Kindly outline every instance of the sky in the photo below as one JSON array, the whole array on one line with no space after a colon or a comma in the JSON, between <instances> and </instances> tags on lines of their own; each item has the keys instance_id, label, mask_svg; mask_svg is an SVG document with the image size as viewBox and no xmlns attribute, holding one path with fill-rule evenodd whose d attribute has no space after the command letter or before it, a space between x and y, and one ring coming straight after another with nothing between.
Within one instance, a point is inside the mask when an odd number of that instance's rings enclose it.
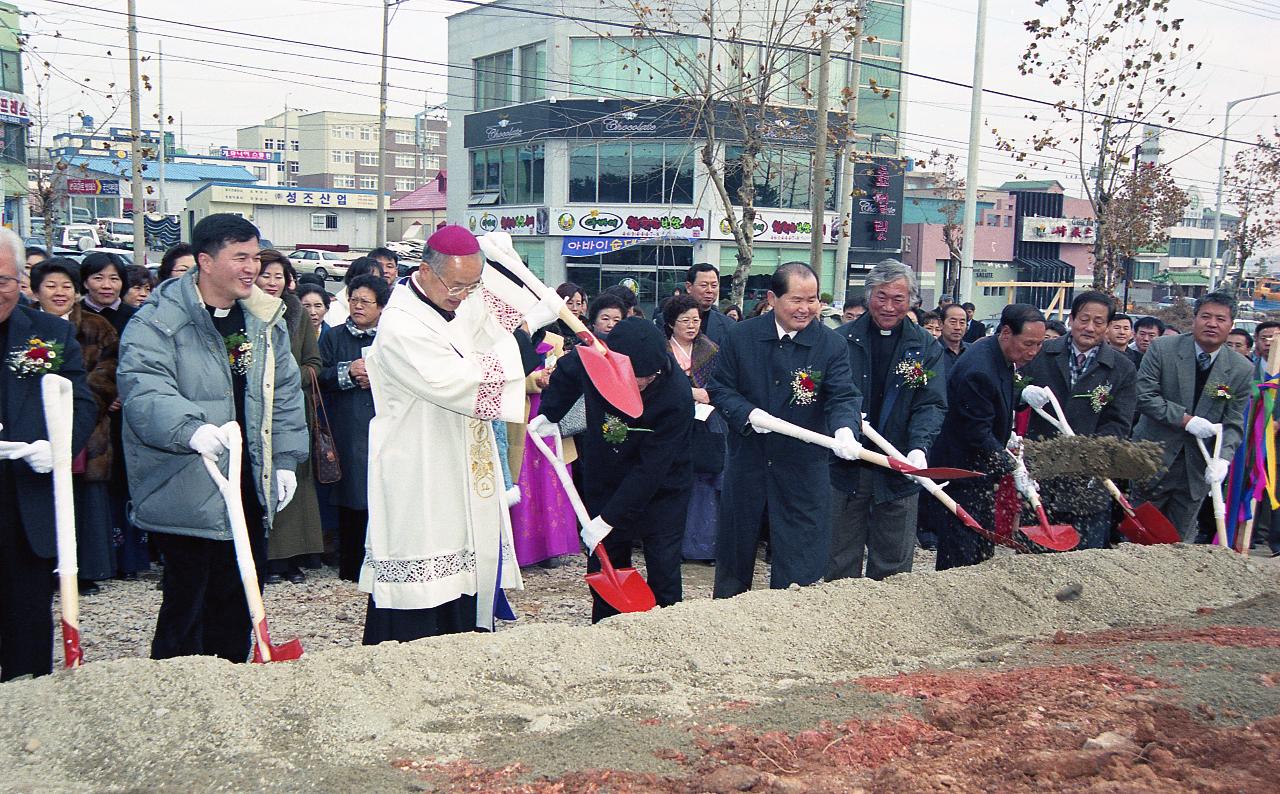
<instances>
[{"instance_id":1,"label":"sky","mask_svg":"<svg viewBox=\"0 0 1280 794\"><path fill-rule=\"evenodd\" d=\"M208 145L235 145L235 129L255 124L286 107L377 113L381 9L378 0L137 0L140 52L152 58L141 66L154 88L159 79L153 54L164 48L164 105L188 151L204 151ZM1191 133L1221 134L1223 107L1230 100L1280 89L1280 64L1272 50L1280 24L1280 5L1270 0L1170 0L1172 13L1185 19L1183 30L1204 66L1187 85L1188 98L1173 131L1161 135L1162 161L1171 163L1184 187L1198 189L1207 207L1213 204L1220 143ZM128 105L120 91L128 86L127 43L122 0L30 0L19 3L32 50L27 57L49 62L54 72L46 90L38 91L27 74L28 105L39 104L54 131L78 124L75 115L82 111L114 126L129 126ZM927 79L933 75L969 84L973 68L977 0L912 0L907 69L920 76L908 78L903 155L927 159L932 149L966 155L971 91ZM446 16L470 7L460 0L407 0L397 7L390 31L389 112L407 116L445 100ZM988 9L985 87L1006 93L1054 101L1061 97L1052 85L1017 74L1017 62L1029 39L1022 22L1045 13L1031 0L991 0ZM980 183L990 187L1023 174L1031 178L1058 178L1077 196L1080 188L1070 166L1031 171L994 148L993 126L1005 133L1031 132L1033 125L1022 116L1037 112L1043 122L1051 114L1021 99L984 95ZM1280 95L1235 106L1230 138L1249 141L1274 129L1280 119ZM158 91L144 93L143 123L154 126ZM200 25L252 34L245 36L203 29ZM267 40L262 35L295 40L298 44ZM1228 143L1228 162L1240 145Z\"/></svg>"}]
</instances>

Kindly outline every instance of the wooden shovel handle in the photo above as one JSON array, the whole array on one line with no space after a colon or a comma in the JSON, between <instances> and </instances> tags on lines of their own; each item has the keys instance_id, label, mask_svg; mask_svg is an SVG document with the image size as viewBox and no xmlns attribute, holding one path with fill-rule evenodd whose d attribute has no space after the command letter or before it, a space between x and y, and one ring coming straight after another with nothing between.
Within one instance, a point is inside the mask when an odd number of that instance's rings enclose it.
<instances>
[{"instance_id":1,"label":"wooden shovel handle","mask_svg":"<svg viewBox=\"0 0 1280 794\"><path fill-rule=\"evenodd\" d=\"M768 430L782 434L798 440L824 447L834 451L840 446L833 437L804 428L771 415L767 414L768 420L763 423ZM893 469L887 456L862 448L858 456L863 461L886 468Z\"/></svg>"}]
</instances>

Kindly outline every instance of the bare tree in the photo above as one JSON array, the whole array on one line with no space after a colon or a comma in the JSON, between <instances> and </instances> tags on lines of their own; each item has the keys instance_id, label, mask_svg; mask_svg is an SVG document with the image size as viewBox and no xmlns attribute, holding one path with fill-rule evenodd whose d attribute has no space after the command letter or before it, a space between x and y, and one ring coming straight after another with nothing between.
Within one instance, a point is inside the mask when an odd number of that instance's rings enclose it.
<instances>
[{"instance_id":1,"label":"bare tree","mask_svg":"<svg viewBox=\"0 0 1280 794\"><path fill-rule=\"evenodd\" d=\"M1233 260L1224 289L1238 289L1243 282L1247 262L1256 253L1280 240L1280 128L1269 137L1258 136L1258 147L1250 147L1237 153L1225 179L1225 185L1232 204L1237 207L1241 218L1229 239Z\"/></svg>"},{"instance_id":2,"label":"bare tree","mask_svg":"<svg viewBox=\"0 0 1280 794\"><path fill-rule=\"evenodd\" d=\"M1171 15L1170 0L1035 0L1054 15L1023 23L1032 39L1021 57L1019 72L1045 78L1064 92L1043 128L1018 141L993 129L999 148L1012 154L1015 160L1046 169L1050 162L1067 166L1077 171L1100 228L1094 244L1095 284L1113 290L1123 266L1116 249L1107 249L1103 228L1124 219L1111 217L1110 204L1132 172L1126 166L1141 144L1143 124L1173 124L1186 102L1183 80L1202 65L1190 56L1195 46L1181 37L1182 20ZM1038 114L1026 114L1026 118L1040 123ZM1170 180L1157 183L1176 188Z\"/></svg>"},{"instance_id":3,"label":"bare tree","mask_svg":"<svg viewBox=\"0 0 1280 794\"><path fill-rule=\"evenodd\" d=\"M811 105L817 85L817 58L811 52L822 35L831 35L835 46L849 46L859 33L860 2L836 4L816 0L767 0L757 3L735 3L723 10L714 0L702 0L706 5L681 4L675 0L656 4L625 0L636 20L631 35L655 42L664 54L663 75L703 141L699 153L736 248L736 267L732 276L731 301L741 306L752 262L757 226L758 183L770 165L765 157L771 146L788 137L803 143L811 132L798 128L795 115L784 112L782 106ZM833 69L830 90L841 106L856 101L858 91ZM682 29L706 37L705 45L691 57L682 40L662 32ZM825 143L833 147L847 131L843 125L832 125ZM828 179L825 174L808 174L807 170L798 178ZM735 157L728 157L727 145L733 145ZM654 69L653 62L641 64Z\"/></svg>"},{"instance_id":4,"label":"bare tree","mask_svg":"<svg viewBox=\"0 0 1280 794\"><path fill-rule=\"evenodd\" d=\"M958 285L964 236L963 212L965 193L965 178L960 174L959 157L954 153L943 154L935 148L930 154L928 166L934 169L932 175L932 197L941 200L938 210L943 219L942 230L943 240L947 247L949 257L939 279L938 295L954 295Z\"/></svg>"}]
</instances>

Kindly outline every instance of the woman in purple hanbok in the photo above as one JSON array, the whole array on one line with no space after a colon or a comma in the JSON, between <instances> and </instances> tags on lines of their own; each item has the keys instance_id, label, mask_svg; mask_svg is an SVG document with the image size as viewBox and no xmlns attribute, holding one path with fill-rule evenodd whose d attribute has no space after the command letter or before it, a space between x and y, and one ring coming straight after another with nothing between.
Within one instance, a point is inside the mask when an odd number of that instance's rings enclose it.
<instances>
[{"instance_id":1,"label":"woman in purple hanbok","mask_svg":"<svg viewBox=\"0 0 1280 794\"><path fill-rule=\"evenodd\" d=\"M527 426L508 423L509 448L508 457L512 475L520 493L519 500L510 510L517 563L522 567L540 563L547 567L558 567L560 556L577 554L580 550L577 522L571 506L553 469L532 442L527 442ZM540 413L541 392L548 382L557 358L563 354L564 342L562 337L548 332L537 348L538 353L545 356L545 363L526 378L527 417L532 418ZM563 458L567 464L576 459L576 449L571 438L563 440ZM553 438L545 437L549 446L555 447Z\"/></svg>"},{"instance_id":2,"label":"woman in purple hanbok","mask_svg":"<svg viewBox=\"0 0 1280 794\"><path fill-rule=\"evenodd\" d=\"M691 380L697 418L691 439L694 485L689 505L682 549L683 559L710 562L715 561L715 546L726 444L727 425L718 411L704 412L711 409L706 387L713 373L720 348L702 332L703 315L697 302L688 295L673 297L664 304L662 312L663 327L675 360Z\"/></svg>"}]
</instances>

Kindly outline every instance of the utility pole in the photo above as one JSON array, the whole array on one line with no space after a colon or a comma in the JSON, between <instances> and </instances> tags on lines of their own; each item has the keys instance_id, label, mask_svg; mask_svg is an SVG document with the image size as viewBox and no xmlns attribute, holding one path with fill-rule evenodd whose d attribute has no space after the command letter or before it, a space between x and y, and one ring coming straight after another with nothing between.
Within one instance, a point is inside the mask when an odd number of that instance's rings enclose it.
<instances>
[{"instance_id":1,"label":"utility pole","mask_svg":"<svg viewBox=\"0 0 1280 794\"><path fill-rule=\"evenodd\" d=\"M290 148L289 143L289 121L288 117L289 107L289 94L286 94L284 107L282 127L283 126L282 160L284 171L283 186L288 186L291 176L289 161L288 160Z\"/></svg>"},{"instance_id":2,"label":"utility pole","mask_svg":"<svg viewBox=\"0 0 1280 794\"><path fill-rule=\"evenodd\" d=\"M1225 163L1227 139L1232 108L1236 105L1246 101L1280 95L1280 91L1273 91L1262 94L1243 98L1228 102L1225 109L1216 192L1213 232L1210 254L1210 279L1209 292L1216 291L1218 279L1218 246L1221 230L1222 195L1225 176Z\"/></svg>"},{"instance_id":3,"label":"utility pole","mask_svg":"<svg viewBox=\"0 0 1280 794\"><path fill-rule=\"evenodd\" d=\"M837 222L840 228L836 243L835 263L836 275L834 282L833 308L842 309L847 293L849 249L853 232L852 209L853 174L856 157L856 129L860 83L864 14L859 0L855 21L850 82L850 98L847 103L845 131L839 152L839 214Z\"/></svg>"},{"instance_id":4,"label":"utility pole","mask_svg":"<svg viewBox=\"0 0 1280 794\"><path fill-rule=\"evenodd\" d=\"M829 75L831 41L829 33L821 37L814 155L811 179L811 204L810 263L821 285L821 273L823 262L825 203L826 187L825 183L828 130L827 116L828 111ZM839 273L839 267L834 269Z\"/></svg>"},{"instance_id":5,"label":"utility pole","mask_svg":"<svg viewBox=\"0 0 1280 794\"><path fill-rule=\"evenodd\" d=\"M137 46L136 0L127 0L127 31L129 56L131 139L131 186L134 230L133 249L134 263L145 264L145 212L144 193L142 181L140 99L140 85Z\"/></svg>"},{"instance_id":6,"label":"utility pole","mask_svg":"<svg viewBox=\"0 0 1280 794\"><path fill-rule=\"evenodd\" d=\"M158 77L158 113L160 146L158 175L159 181L158 207L161 215L167 216L166 166L166 153L164 95L163 58L163 43L159 42Z\"/></svg>"},{"instance_id":7,"label":"utility pole","mask_svg":"<svg viewBox=\"0 0 1280 794\"><path fill-rule=\"evenodd\" d=\"M383 0L381 64L378 140L377 147L377 176L378 188L377 192L376 231L375 245L381 245L385 242L387 224L385 183L386 175L387 92L388 37L389 33L391 0Z\"/></svg>"},{"instance_id":8,"label":"utility pole","mask_svg":"<svg viewBox=\"0 0 1280 794\"><path fill-rule=\"evenodd\" d=\"M978 6L971 102L969 138L964 211L964 230L960 282L960 293L963 299L972 300L974 287L973 280L973 261L975 245L979 159L979 143L981 131L981 115L987 0L979 0Z\"/></svg>"}]
</instances>

